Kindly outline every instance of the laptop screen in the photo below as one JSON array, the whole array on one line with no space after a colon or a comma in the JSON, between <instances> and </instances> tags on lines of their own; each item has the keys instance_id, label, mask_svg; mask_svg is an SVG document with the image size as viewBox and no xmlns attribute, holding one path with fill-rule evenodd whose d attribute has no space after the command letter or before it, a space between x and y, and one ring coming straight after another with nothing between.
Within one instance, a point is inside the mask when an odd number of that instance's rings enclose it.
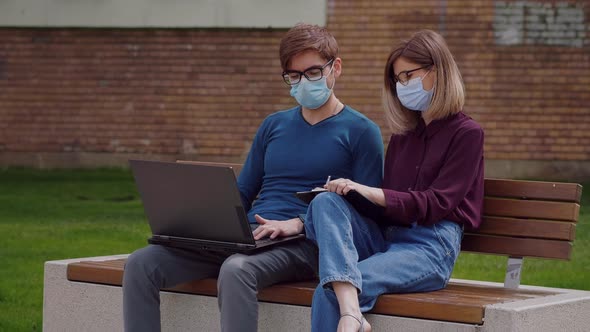
<instances>
[{"instance_id":1,"label":"laptop screen","mask_svg":"<svg viewBox=\"0 0 590 332\"><path fill-rule=\"evenodd\" d=\"M130 164L149 224L154 235L163 235L204 240L253 244L254 240L242 204L234 173L231 167L183 163L137 160L130 160Z\"/></svg>"}]
</instances>

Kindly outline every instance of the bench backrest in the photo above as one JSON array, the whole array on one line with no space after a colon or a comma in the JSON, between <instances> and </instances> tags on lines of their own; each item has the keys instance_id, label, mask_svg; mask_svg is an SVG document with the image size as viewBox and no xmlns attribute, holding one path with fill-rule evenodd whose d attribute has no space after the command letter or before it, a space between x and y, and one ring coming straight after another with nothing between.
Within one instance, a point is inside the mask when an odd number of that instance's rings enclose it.
<instances>
[{"instance_id":1,"label":"bench backrest","mask_svg":"<svg viewBox=\"0 0 590 332\"><path fill-rule=\"evenodd\" d=\"M462 244L462 250L475 252L506 255L514 257L538 257L570 260L576 225L579 215L582 186L574 183L565 183L496 179L485 179L484 189L485 193L484 204L483 221L479 230L466 232Z\"/></svg>"},{"instance_id":2,"label":"bench backrest","mask_svg":"<svg viewBox=\"0 0 590 332\"><path fill-rule=\"evenodd\" d=\"M559 259L570 259L575 232L576 224L579 215L582 186L574 183L565 183L496 179L485 179L484 218L481 226L478 230L466 232L462 243L462 251L506 255L512 257L537 257ZM184 163L232 167L237 177L242 167L242 164L213 162L185 161L178 161Z\"/></svg>"}]
</instances>

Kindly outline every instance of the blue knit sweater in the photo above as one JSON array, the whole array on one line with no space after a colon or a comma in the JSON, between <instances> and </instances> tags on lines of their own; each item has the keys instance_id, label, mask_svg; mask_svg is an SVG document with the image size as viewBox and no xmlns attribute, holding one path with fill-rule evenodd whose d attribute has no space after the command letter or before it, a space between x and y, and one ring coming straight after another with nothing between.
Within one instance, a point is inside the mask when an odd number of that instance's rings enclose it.
<instances>
[{"instance_id":1,"label":"blue knit sweater","mask_svg":"<svg viewBox=\"0 0 590 332\"><path fill-rule=\"evenodd\" d=\"M256 223L254 215L258 214L267 219L284 220L290 219L306 213L307 205L294 196L294 192L309 190L315 187L324 185L328 176L334 179L347 178L359 183L377 187L382 184L384 149L379 127L365 116L347 106L341 112L314 125L310 125L302 116L301 107L297 107L269 115L263 122L256 134L249 153L238 179L238 184L244 205L251 223Z\"/></svg>"}]
</instances>

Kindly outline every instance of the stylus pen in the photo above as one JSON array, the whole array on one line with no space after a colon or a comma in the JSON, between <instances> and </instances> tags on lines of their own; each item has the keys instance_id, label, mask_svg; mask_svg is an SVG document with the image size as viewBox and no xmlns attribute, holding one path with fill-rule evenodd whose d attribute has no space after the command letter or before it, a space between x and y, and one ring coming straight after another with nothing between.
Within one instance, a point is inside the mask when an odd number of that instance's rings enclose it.
<instances>
[{"instance_id":1,"label":"stylus pen","mask_svg":"<svg viewBox=\"0 0 590 332\"><path fill-rule=\"evenodd\" d=\"M329 175L326 181L325 185L329 185L327 184L330 182L331 178L331 176Z\"/></svg>"}]
</instances>

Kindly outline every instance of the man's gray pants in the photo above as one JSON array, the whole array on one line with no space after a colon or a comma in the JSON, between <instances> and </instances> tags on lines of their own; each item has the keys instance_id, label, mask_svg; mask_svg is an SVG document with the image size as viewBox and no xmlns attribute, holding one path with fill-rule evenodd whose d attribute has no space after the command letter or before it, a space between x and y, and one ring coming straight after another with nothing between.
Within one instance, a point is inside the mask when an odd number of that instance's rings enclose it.
<instances>
[{"instance_id":1,"label":"man's gray pants","mask_svg":"<svg viewBox=\"0 0 590 332\"><path fill-rule=\"evenodd\" d=\"M257 294L258 290L279 282L304 280L314 278L317 270L317 248L309 239L276 246L252 255L234 254L230 256L212 253L201 253L157 245L149 245L132 253L126 262L123 280L123 307L125 331L160 331L160 297L159 290L194 280L217 277L218 301L222 331L257 331L258 317L258 309Z\"/></svg>"}]
</instances>

